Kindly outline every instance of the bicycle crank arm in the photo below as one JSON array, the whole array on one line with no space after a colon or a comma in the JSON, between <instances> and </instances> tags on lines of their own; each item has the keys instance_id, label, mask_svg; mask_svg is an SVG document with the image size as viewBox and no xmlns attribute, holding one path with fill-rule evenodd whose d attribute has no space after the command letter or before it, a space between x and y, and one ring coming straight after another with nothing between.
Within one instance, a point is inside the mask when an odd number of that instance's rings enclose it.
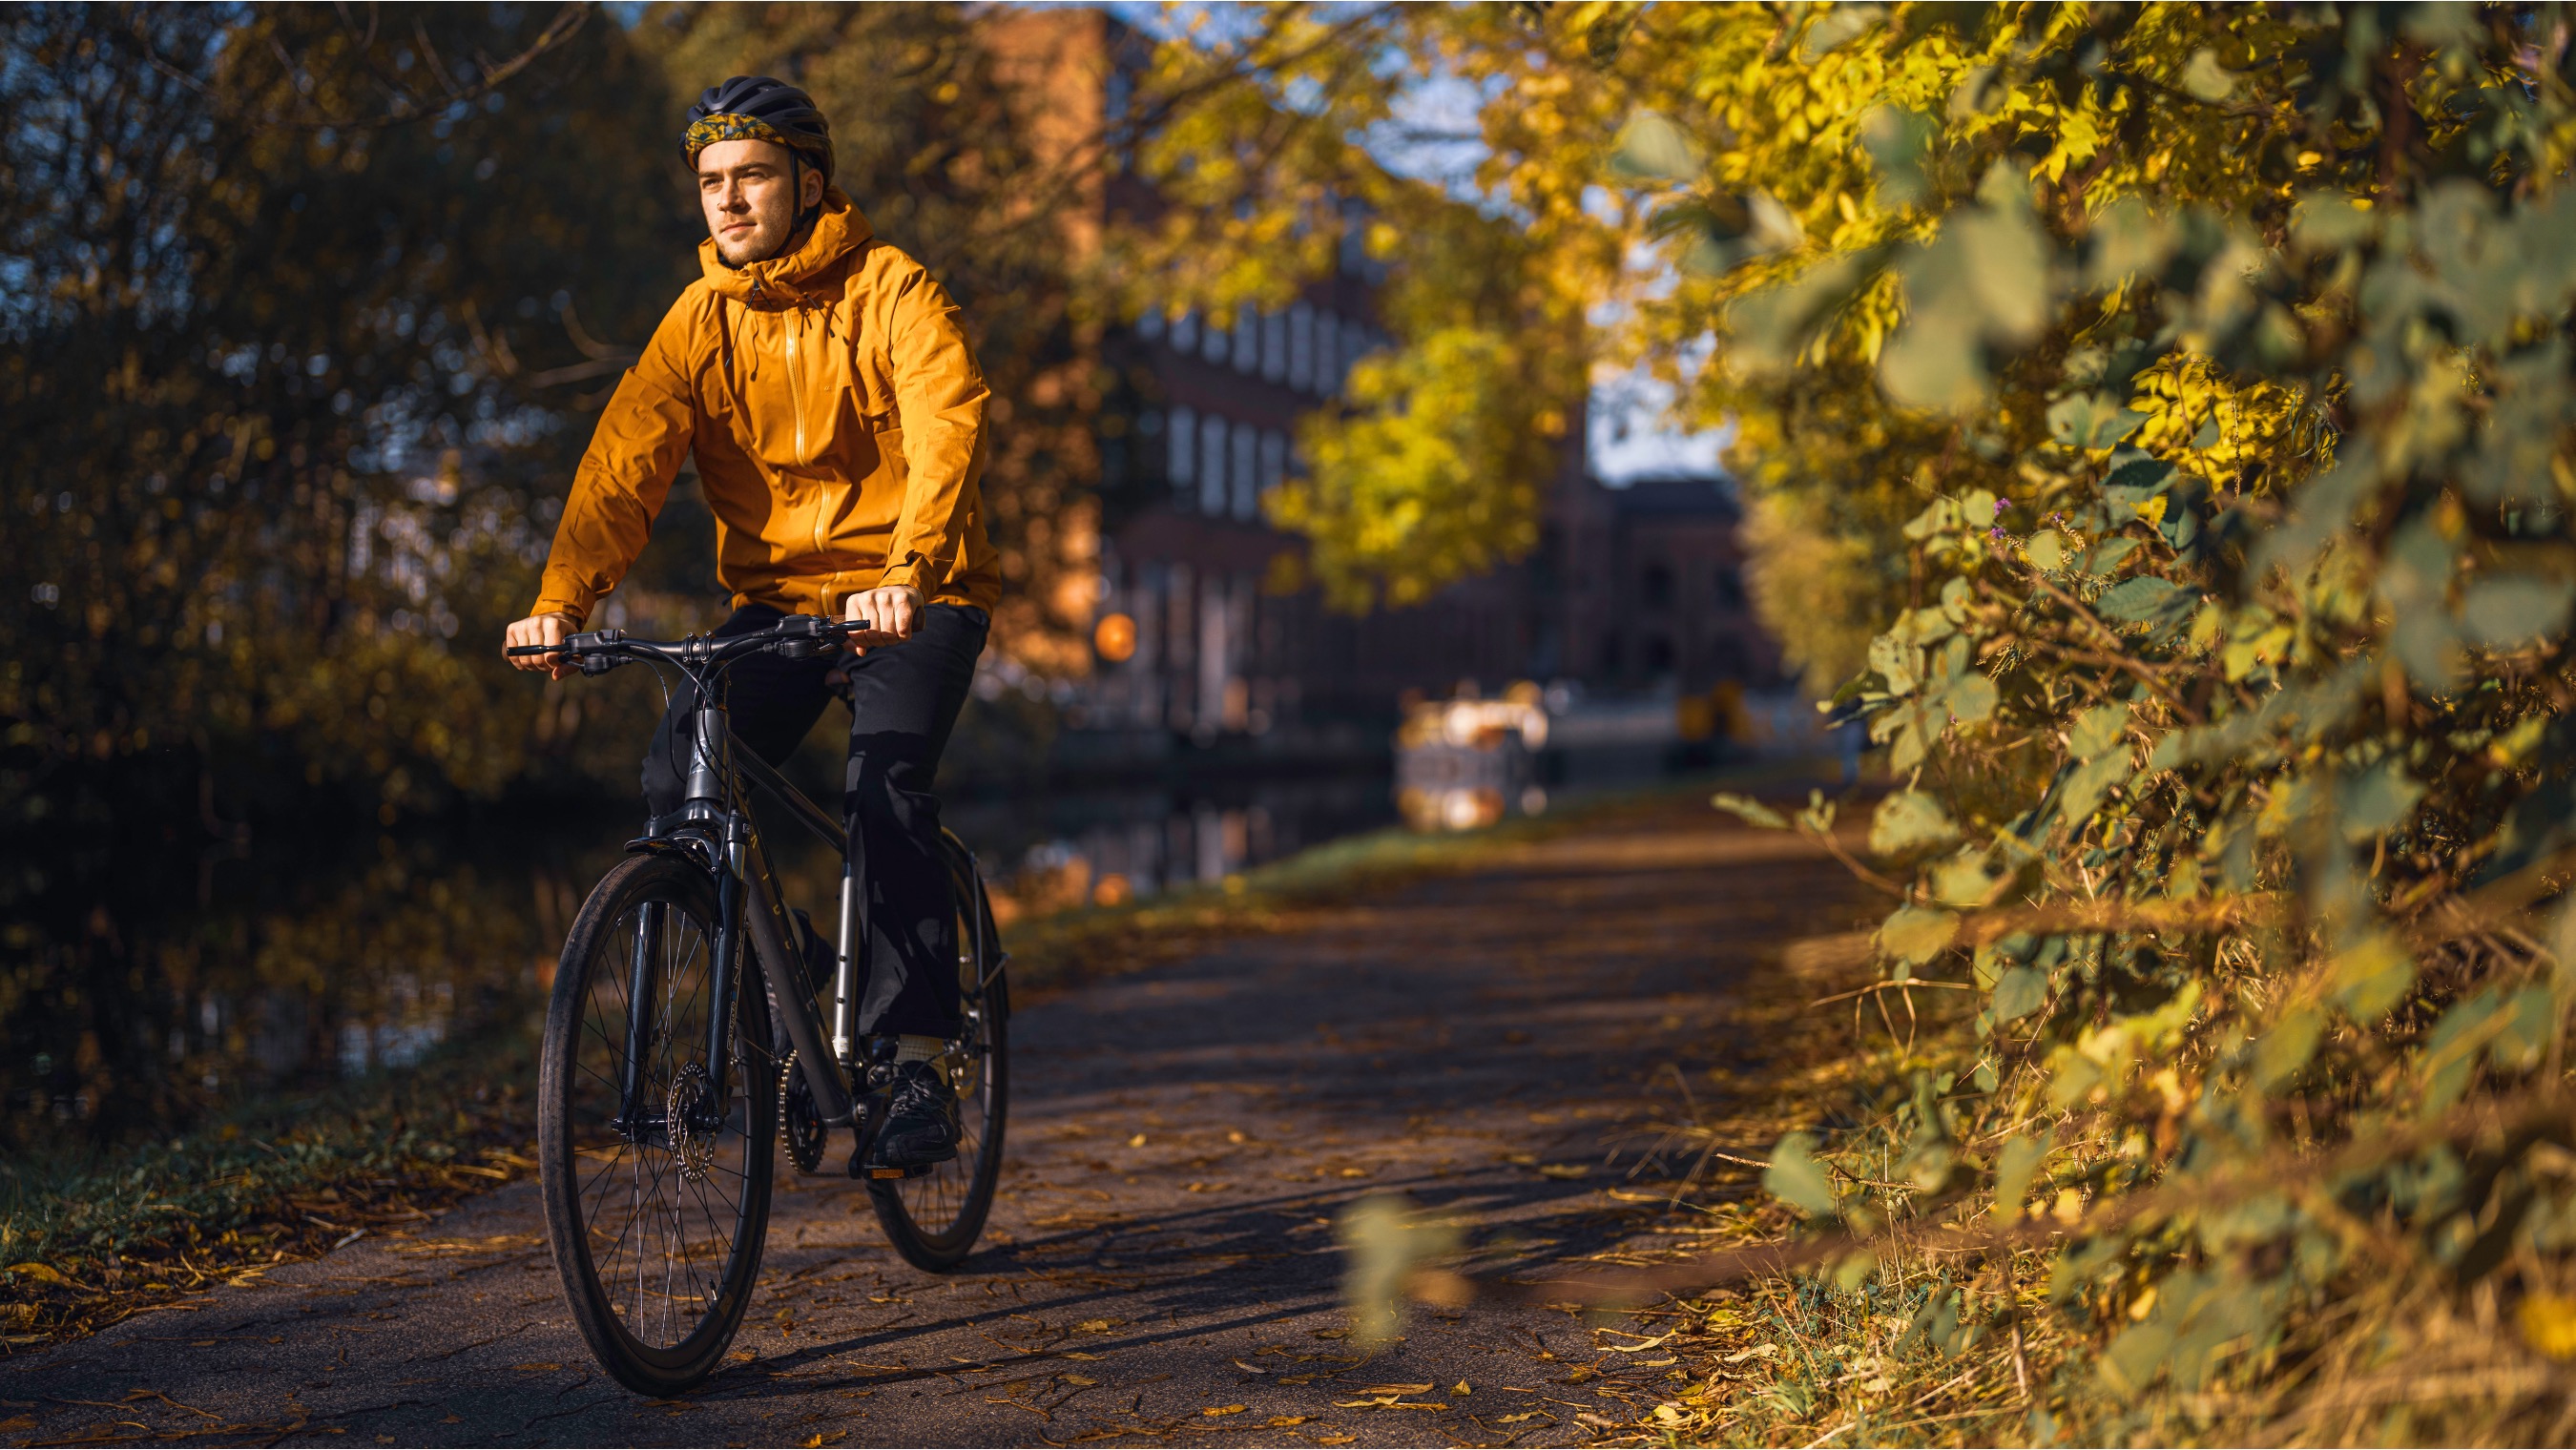
<instances>
[{"instance_id":1,"label":"bicycle crank arm","mask_svg":"<svg viewBox=\"0 0 2576 1450\"><path fill-rule=\"evenodd\" d=\"M825 1126L846 1127L853 1122L854 1100L834 1057L829 1052L801 957L792 955L767 891L756 889L745 913L755 949L803 1073Z\"/></svg>"}]
</instances>

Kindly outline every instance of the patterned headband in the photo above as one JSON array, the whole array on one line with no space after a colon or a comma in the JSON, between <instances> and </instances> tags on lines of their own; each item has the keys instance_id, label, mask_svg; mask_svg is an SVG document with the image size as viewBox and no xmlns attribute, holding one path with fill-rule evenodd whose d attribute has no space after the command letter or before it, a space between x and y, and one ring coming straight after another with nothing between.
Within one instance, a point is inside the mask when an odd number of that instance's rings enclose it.
<instances>
[{"instance_id":1,"label":"patterned headband","mask_svg":"<svg viewBox=\"0 0 2576 1450\"><path fill-rule=\"evenodd\" d=\"M828 174L831 168L831 149L828 142L786 135L759 118L737 114L725 113L711 115L692 123L684 135L684 150L692 163L704 148L717 142L740 139L755 139L771 142L819 157L823 169Z\"/></svg>"}]
</instances>

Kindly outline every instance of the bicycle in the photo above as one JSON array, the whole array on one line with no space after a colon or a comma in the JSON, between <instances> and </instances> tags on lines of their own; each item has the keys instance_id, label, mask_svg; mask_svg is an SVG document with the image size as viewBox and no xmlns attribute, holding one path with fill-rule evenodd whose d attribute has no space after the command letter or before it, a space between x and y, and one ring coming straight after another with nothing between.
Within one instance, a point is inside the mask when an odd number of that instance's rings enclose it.
<instances>
[{"instance_id":1,"label":"bicycle","mask_svg":"<svg viewBox=\"0 0 2576 1450\"><path fill-rule=\"evenodd\" d=\"M876 1214L899 1255L929 1273L956 1267L981 1235L999 1174L1007 1100L1007 965L974 855L943 829L956 915L964 1025L940 1059L960 1097L961 1140L954 1160L908 1171L867 1165L893 1074L893 1038L854 1038L854 942L866 940L866 865L842 825L731 735L718 683L733 661L764 650L802 659L837 648L867 624L797 616L755 634L665 642L628 639L616 628L572 635L561 646L513 646L510 655L564 653L591 676L640 660L673 668L698 688L685 806L635 839L589 895L566 937L549 1005L540 1068L539 1157L547 1236L576 1324L603 1369L632 1391L665 1398L698 1385L718 1368L744 1318L763 1252L777 1148L803 1173L820 1173L834 1130L853 1129L849 1175L866 1179ZM843 860L828 1029L817 1002L824 944L786 900L749 807L754 790L830 844Z\"/></svg>"}]
</instances>

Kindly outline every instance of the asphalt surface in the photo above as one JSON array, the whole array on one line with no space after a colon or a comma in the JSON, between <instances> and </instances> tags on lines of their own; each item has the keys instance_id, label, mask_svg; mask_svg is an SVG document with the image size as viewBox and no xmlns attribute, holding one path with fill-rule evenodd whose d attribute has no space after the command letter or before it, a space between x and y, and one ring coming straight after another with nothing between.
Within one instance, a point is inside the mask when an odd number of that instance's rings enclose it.
<instances>
[{"instance_id":1,"label":"asphalt surface","mask_svg":"<svg viewBox=\"0 0 2576 1450\"><path fill-rule=\"evenodd\" d=\"M1366 1353L1349 1338L1332 1220L1360 1194L1398 1190L1466 1225L1477 1271L1536 1281L1592 1272L1672 1222L1657 1163L1637 1161L1661 1124L1711 1108L1734 1064L1762 1055L1729 1009L1788 941L1852 924L1842 871L1794 838L1731 826L1695 801L1645 810L1507 853L1478 869L1311 914L1300 928L1066 992L1014 1016L1015 1088L1003 1190L981 1250L953 1275L918 1273L886 1248L860 1185L819 1176L781 1182L761 1287L729 1368L682 1402L640 1400L599 1373L571 1325L539 1227L534 1183L504 1187L405 1234L378 1236L0 1368L0 1441L20 1445L188 1438L212 1443L1006 1445L1149 1439L1212 1444L1580 1444L1651 1413L1675 1371L1592 1317L1525 1304L1412 1314L1402 1339Z\"/></svg>"}]
</instances>

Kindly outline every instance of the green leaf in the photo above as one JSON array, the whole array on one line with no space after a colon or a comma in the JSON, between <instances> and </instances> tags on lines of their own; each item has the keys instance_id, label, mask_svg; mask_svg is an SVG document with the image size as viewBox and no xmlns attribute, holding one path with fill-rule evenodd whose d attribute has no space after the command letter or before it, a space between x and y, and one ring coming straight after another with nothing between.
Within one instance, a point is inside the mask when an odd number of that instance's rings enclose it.
<instances>
[{"instance_id":1,"label":"green leaf","mask_svg":"<svg viewBox=\"0 0 2576 1450\"><path fill-rule=\"evenodd\" d=\"M2378 234L2383 213L2374 209L2364 209L2354 204L2360 199L2334 192L2309 192L2298 198L2292 217L2292 241L2299 250L2312 253L2341 250L2370 240Z\"/></svg>"},{"instance_id":2,"label":"green leaf","mask_svg":"<svg viewBox=\"0 0 2576 1450\"><path fill-rule=\"evenodd\" d=\"M1751 798L1727 792L1720 792L1712 796L1710 803L1714 808L1734 814L1754 826L1772 829L1786 829L1789 823L1779 813Z\"/></svg>"},{"instance_id":3,"label":"green leaf","mask_svg":"<svg viewBox=\"0 0 2576 1450\"><path fill-rule=\"evenodd\" d=\"M2257 1045L2254 1062L2255 1082L2267 1091L2276 1090L2292 1079L2312 1058L2321 1039L2325 1016L2313 1006L2302 1004L2287 1011Z\"/></svg>"},{"instance_id":4,"label":"green leaf","mask_svg":"<svg viewBox=\"0 0 2576 1450\"><path fill-rule=\"evenodd\" d=\"M2560 1015L2555 994L2546 987L2532 987L2515 994L2509 1005L2508 1014L2489 1047L2490 1062L2501 1072L2526 1072L2538 1066L2557 1031Z\"/></svg>"},{"instance_id":5,"label":"green leaf","mask_svg":"<svg viewBox=\"0 0 2576 1450\"><path fill-rule=\"evenodd\" d=\"M1833 1215L1839 1202L1824 1165L1814 1156L1815 1139L1805 1132L1792 1132L1781 1138L1761 1179L1765 1190L1816 1218Z\"/></svg>"},{"instance_id":6,"label":"green leaf","mask_svg":"<svg viewBox=\"0 0 2576 1450\"><path fill-rule=\"evenodd\" d=\"M2091 450L2110 447L2143 425L2146 416L2127 409L2108 393L2096 393L2068 396L2051 405L2046 416L2051 438L2068 447Z\"/></svg>"},{"instance_id":7,"label":"green leaf","mask_svg":"<svg viewBox=\"0 0 2576 1450\"><path fill-rule=\"evenodd\" d=\"M1920 791L1902 790L1885 798L1873 818L1869 844L1874 855L1897 856L1927 848L1949 844L1959 839L1959 829L1933 797Z\"/></svg>"},{"instance_id":8,"label":"green leaf","mask_svg":"<svg viewBox=\"0 0 2576 1450\"><path fill-rule=\"evenodd\" d=\"M2571 602L2576 602L2576 581L2515 574L2479 579L2466 590L2462 613L2466 636L2473 643L2493 648L2511 648L2555 636L2565 628Z\"/></svg>"},{"instance_id":9,"label":"green leaf","mask_svg":"<svg viewBox=\"0 0 2576 1450\"><path fill-rule=\"evenodd\" d=\"M2345 782L2338 791L2338 823L2346 841L2356 844L2368 842L2408 820L2426 788L2409 777L2399 759L2388 758L2375 767Z\"/></svg>"},{"instance_id":10,"label":"green leaf","mask_svg":"<svg viewBox=\"0 0 2576 1450\"><path fill-rule=\"evenodd\" d=\"M1986 852L1969 847L1933 871L1933 896L1944 905L1972 908L1988 905L1999 887L2010 878L2010 873L1995 868Z\"/></svg>"},{"instance_id":11,"label":"green leaf","mask_svg":"<svg viewBox=\"0 0 2576 1450\"><path fill-rule=\"evenodd\" d=\"M2013 1021L2040 1009L2045 1003L2049 985L2048 974L2029 967L2015 967L2004 972L1997 980L1992 997L1992 1008L1997 1022Z\"/></svg>"},{"instance_id":12,"label":"green leaf","mask_svg":"<svg viewBox=\"0 0 2576 1450\"><path fill-rule=\"evenodd\" d=\"M2416 980L2416 964L2401 944L2386 933L2376 933L2336 957L2331 978L2338 1000L2356 1020L2368 1022L2382 1017L2402 1000Z\"/></svg>"},{"instance_id":13,"label":"green leaf","mask_svg":"<svg viewBox=\"0 0 2576 1450\"><path fill-rule=\"evenodd\" d=\"M2128 555L2139 546L2139 540L2127 537L2113 537L2100 541L2088 551L2084 565L2086 572L2097 577L2108 577Z\"/></svg>"},{"instance_id":14,"label":"green leaf","mask_svg":"<svg viewBox=\"0 0 2576 1450\"><path fill-rule=\"evenodd\" d=\"M1860 35L1883 20L1886 8L1882 3L1852 3L1824 7L1822 12L1800 37L1798 51L1801 61L1811 63Z\"/></svg>"},{"instance_id":15,"label":"green leaf","mask_svg":"<svg viewBox=\"0 0 2576 1450\"><path fill-rule=\"evenodd\" d=\"M1648 181L1686 181L1702 176L1706 165L1698 144L1673 120L1653 110L1641 109L1632 114L1617 136L1610 160L1611 172L1625 178Z\"/></svg>"},{"instance_id":16,"label":"green leaf","mask_svg":"<svg viewBox=\"0 0 2576 1450\"><path fill-rule=\"evenodd\" d=\"M2042 529L2032 535L2023 548L2024 555L2033 566L2045 572L2054 572L2063 566L2067 558L2068 541L2066 536L2053 529Z\"/></svg>"},{"instance_id":17,"label":"green leaf","mask_svg":"<svg viewBox=\"0 0 2576 1450\"><path fill-rule=\"evenodd\" d=\"M2069 732L2069 753L2075 760L2085 761L2096 759L2121 742L2129 724L2132 712L2128 704L2114 702L2093 708L2079 717Z\"/></svg>"},{"instance_id":18,"label":"green leaf","mask_svg":"<svg viewBox=\"0 0 2576 1450\"><path fill-rule=\"evenodd\" d=\"M2149 575L2140 575L2123 581L2106 591L2096 603L2096 610L2104 619L2117 623L2170 623L2186 616L2197 598L2191 591L2164 579Z\"/></svg>"},{"instance_id":19,"label":"green leaf","mask_svg":"<svg viewBox=\"0 0 2576 1450\"><path fill-rule=\"evenodd\" d=\"M2044 1131L2037 1136L2017 1135L2006 1141L1998 1155L1992 1212L1997 1219L2010 1223L2018 1218L2034 1178L2047 1157L2051 1144L2051 1135Z\"/></svg>"},{"instance_id":20,"label":"green leaf","mask_svg":"<svg viewBox=\"0 0 2576 1450\"><path fill-rule=\"evenodd\" d=\"M1922 965L1946 948L1956 936L1959 918L1952 912L1907 906L1897 909L1882 925L1878 933L1881 947L1890 955L1910 965Z\"/></svg>"},{"instance_id":21,"label":"green leaf","mask_svg":"<svg viewBox=\"0 0 2576 1450\"><path fill-rule=\"evenodd\" d=\"M2185 89L2201 100L2214 103L2225 100L2233 93L2238 79L2221 64L2214 50L2204 47L2194 53L2185 69L2182 80Z\"/></svg>"},{"instance_id":22,"label":"green leaf","mask_svg":"<svg viewBox=\"0 0 2576 1450\"><path fill-rule=\"evenodd\" d=\"M1955 718L1964 723L1980 722L1990 718L1998 702L1998 693L1993 681L1982 675L1971 674L1961 678L1948 691L1945 701Z\"/></svg>"},{"instance_id":23,"label":"green leaf","mask_svg":"<svg viewBox=\"0 0 2576 1450\"><path fill-rule=\"evenodd\" d=\"M2130 776L2130 764L2126 752L2114 751L2083 765L2068 776L2053 805L2052 815L2074 828L2092 816L2111 787Z\"/></svg>"}]
</instances>

